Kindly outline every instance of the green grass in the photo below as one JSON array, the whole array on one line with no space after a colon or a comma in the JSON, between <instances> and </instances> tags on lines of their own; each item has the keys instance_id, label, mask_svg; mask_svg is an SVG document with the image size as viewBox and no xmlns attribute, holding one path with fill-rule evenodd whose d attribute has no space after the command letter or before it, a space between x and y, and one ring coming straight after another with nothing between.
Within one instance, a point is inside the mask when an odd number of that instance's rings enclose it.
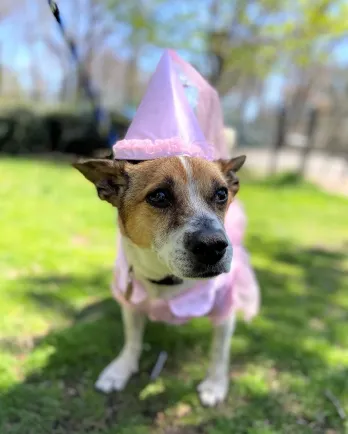
<instances>
[{"instance_id":1,"label":"green grass","mask_svg":"<svg viewBox=\"0 0 348 434\"><path fill-rule=\"evenodd\" d=\"M249 216L247 243L262 289L262 312L250 325L239 323L232 347L231 386L227 402L215 410L202 409L194 388L205 373L211 331L207 321L199 320L179 328L152 324L148 327L145 339L147 344L141 364L141 371L124 393L102 396L92 387L98 374L121 348L123 338L118 305L110 297L109 284L115 253L115 211L98 199L92 187L67 165L8 159L0 161L0 434L84 433L125 434L164 433L169 434L241 434L348 433L348 425L339 415L339 406L348 414L348 201L319 191L309 185L290 182L291 178L262 182L244 181L240 195ZM169 352L169 359L159 379L149 384L149 373L161 349Z\"/></svg>"}]
</instances>

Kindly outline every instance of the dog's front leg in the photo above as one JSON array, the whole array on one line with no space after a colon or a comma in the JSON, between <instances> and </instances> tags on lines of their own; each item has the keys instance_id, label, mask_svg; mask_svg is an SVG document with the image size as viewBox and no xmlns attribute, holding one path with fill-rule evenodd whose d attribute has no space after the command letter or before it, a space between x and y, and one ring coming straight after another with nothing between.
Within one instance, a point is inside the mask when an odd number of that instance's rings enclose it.
<instances>
[{"instance_id":1,"label":"dog's front leg","mask_svg":"<svg viewBox=\"0 0 348 434\"><path fill-rule=\"evenodd\" d=\"M96 388L105 393L108 393L114 390L123 390L131 376L138 371L138 365L142 349L144 328L145 324L145 315L141 313L132 310L124 306L122 310L125 341L124 346L119 356L108 365L101 373L96 383Z\"/></svg>"},{"instance_id":2,"label":"dog's front leg","mask_svg":"<svg viewBox=\"0 0 348 434\"><path fill-rule=\"evenodd\" d=\"M198 387L200 399L203 405L210 406L214 406L225 399L227 395L229 383L229 371L230 349L230 342L234 331L236 319L234 314L233 314L221 324L216 326L215 325L212 345L212 349L210 365L207 377Z\"/></svg>"}]
</instances>

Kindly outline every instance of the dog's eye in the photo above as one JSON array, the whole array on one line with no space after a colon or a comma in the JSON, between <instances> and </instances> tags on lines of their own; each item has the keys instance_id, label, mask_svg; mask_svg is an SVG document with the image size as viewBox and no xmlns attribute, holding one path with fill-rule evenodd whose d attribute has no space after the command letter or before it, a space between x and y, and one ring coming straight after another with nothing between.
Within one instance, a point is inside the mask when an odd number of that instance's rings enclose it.
<instances>
[{"instance_id":1,"label":"dog's eye","mask_svg":"<svg viewBox=\"0 0 348 434\"><path fill-rule=\"evenodd\" d=\"M215 193L215 197L214 195L215 201L219 204L223 204L227 201L228 197L228 192L227 188L223 187L221 188L219 188Z\"/></svg>"},{"instance_id":2,"label":"dog's eye","mask_svg":"<svg viewBox=\"0 0 348 434\"><path fill-rule=\"evenodd\" d=\"M160 208L165 208L170 206L172 198L171 195L169 191L165 189L158 189L148 194L146 199L149 204L155 207Z\"/></svg>"}]
</instances>

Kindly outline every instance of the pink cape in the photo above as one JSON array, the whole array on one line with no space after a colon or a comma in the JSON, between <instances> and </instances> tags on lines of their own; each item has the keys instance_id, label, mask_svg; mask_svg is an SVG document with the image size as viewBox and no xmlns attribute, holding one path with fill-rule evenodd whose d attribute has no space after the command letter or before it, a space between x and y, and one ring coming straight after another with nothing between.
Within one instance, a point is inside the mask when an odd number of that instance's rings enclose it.
<instances>
[{"instance_id":1,"label":"pink cape","mask_svg":"<svg viewBox=\"0 0 348 434\"><path fill-rule=\"evenodd\" d=\"M153 299L149 298L145 288L140 282L133 278L131 281L132 285L131 297L127 300L125 296L130 279L128 272L129 266L120 242L112 289L115 297L120 303L147 314L151 320L164 322L172 324L182 324L194 318L206 316L217 324L224 320L233 311L243 313L245 320L250 320L257 314L259 307L259 292L258 285L251 267L247 253L241 243L245 224L245 216L241 207L237 202L233 202L230 206L226 216L225 227L233 247L233 258L230 272L208 280L201 281L193 287L169 299Z\"/></svg>"}]
</instances>

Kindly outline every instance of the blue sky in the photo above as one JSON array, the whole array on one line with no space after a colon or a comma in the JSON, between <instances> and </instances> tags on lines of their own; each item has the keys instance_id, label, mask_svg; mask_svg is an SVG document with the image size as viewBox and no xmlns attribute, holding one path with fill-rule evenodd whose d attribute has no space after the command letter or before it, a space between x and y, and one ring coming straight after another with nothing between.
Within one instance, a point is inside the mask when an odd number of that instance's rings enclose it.
<instances>
[{"instance_id":1,"label":"blue sky","mask_svg":"<svg viewBox=\"0 0 348 434\"><path fill-rule=\"evenodd\" d=\"M60 33L48 7L45 0L38 0L43 3L31 0L27 0L26 7L20 15L16 14L13 18L5 20L0 23L0 58L2 63L15 71L24 87L29 89L31 82L29 71L33 61L38 65L50 88L54 91L60 82L62 74L59 64L40 41L29 45L24 43L25 34L28 30L25 20L36 16L40 22L34 32L39 33L48 32L55 42L63 44ZM60 0L61 13L66 22L67 29L84 25L83 14L77 14L72 5L72 0ZM277 104L283 84L283 77L278 74L271 74L267 81L265 100L272 104ZM141 67L150 72L154 69L163 49L150 48L146 50L141 61ZM337 45L333 51L333 61L341 65L348 65L348 50L345 42ZM197 3L181 1L176 3L176 13L192 13L192 6ZM173 3L168 3L168 7L161 10L163 20L170 19L173 12ZM127 27L119 25L114 38L121 40L127 36ZM207 8L199 8L199 12L195 17L199 23L207 19ZM188 60L195 61L200 60L187 51L183 50L179 53ZM171 33L172 41L183 37L182 28L178 27L181 31ZM127 51L119 43L118 56L127 56ZM252 102L248 111L251 116L255 110ZM197 38L196 50L202 49ZM115 42L115 39L110 41Z\"/></svg>"}]
</instances>

